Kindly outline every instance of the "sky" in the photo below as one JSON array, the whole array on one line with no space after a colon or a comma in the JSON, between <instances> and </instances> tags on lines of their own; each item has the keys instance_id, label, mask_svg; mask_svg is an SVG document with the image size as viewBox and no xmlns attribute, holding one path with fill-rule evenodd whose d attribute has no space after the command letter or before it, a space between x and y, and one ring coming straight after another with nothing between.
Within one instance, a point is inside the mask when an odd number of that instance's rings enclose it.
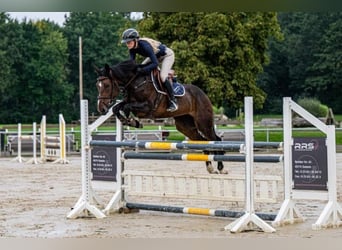
<instances>
[{"instance_id":1,"label":"sky","mask_svg":"<svg viewBox=\"0 0 342 250\"><path fill-rule=\"evenodd\" d=\"M31 20L36 21L42 19L48 19L62 26L65 20L64 16L67 15L69 15L69 12L6 12L12 17L11 18L19 20L17 21L21 21L26 17L27 20Z\"/></svg>"},{"instance_id":2,"label":"sky","mask_svg":"<svg viewBox=\"0 0 342 250\"><path fill-rule=\"evenodd\" d=\"M18 19L18 21L21 21L26 17L27 20L31 20L36 21L42 19L48 19L62 26L65 20L64 16L67 15L68 17L69 13L70 12L6 12L14 19ZM141 12L133 12L133 14L132 14L134 18L141 18L142 16Z\"/></svg>"}]
</instances>

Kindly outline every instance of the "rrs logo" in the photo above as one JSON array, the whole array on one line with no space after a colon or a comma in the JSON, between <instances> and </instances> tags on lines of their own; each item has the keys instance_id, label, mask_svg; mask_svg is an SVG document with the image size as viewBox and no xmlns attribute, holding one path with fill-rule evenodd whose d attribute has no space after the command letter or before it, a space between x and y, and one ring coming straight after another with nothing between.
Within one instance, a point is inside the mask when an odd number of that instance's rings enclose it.
<instances>
[{"instance_id":1,"label":"rrs logo","mask_svg":"<svg viewBox=\"0 0 342 250\"><path fill-rule=\"evenodd\" d=\"M302 142L300 143L298 142L294 144L294 149L298 151L313 151L315 148L315 144L314 142L304 143L306 142Z\"/></svg>"}]
</instances>

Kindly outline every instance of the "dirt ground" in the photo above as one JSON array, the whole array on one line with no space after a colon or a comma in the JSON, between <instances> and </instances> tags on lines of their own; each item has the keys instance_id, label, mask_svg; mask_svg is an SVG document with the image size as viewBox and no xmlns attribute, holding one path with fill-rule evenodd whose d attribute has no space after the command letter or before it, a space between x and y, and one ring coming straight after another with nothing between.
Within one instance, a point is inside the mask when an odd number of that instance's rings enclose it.
<instances>
[{"instance_id":1,"label":"dirt ground","mask_svg":"<svg viewBox=\"0 0 342 250\"><path fill-rule=\"evenodd\" d=\"M0 158L0 238L7 238L156 238L197 238L201 239L218 238L283 238L287 237L300 238L342 238L342 228L332 228L320 230L312 230L311 226L317 219L325 204L314 201L304 201L297 204L299 209L306 218L305 222L276 228L276 233L266 233L255 230L239 233L231 233L223 228L236 219L226 218L142 211L138 213L124 214L112 214L102 219L89 218L67 219L66 215L75 204L81 194L81 158L78 156L68 157L70 164L54 164L50 163L40 164L20 163L8 157ZM203 162L153 161L146 161L130 160L125 168L130 169L138 167L143 170L159 171L164 170L168 171L207 174ZM256 164L255 169L258 174L282 174L282 163ZM217 208L243 211L243 204L233 204L213 202L208 201L207 203L203 202L204 207ZM337 154L338 202L342 201L342 154ZM278 204L256 204L256 210L263 212L270 212L277 213L282 202ZM224 163L230 173L243 173L243 163ZM198 204L185 204L185 206L193 206Z\"/></svg>"}]
</instances>

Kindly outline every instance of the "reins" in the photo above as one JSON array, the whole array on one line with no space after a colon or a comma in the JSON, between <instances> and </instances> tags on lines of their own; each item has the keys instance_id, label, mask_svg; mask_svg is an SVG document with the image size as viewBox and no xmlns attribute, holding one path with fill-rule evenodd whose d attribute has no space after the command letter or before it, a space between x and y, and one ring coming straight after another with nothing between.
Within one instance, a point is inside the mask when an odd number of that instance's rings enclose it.
<instances>
[{"instance_id":1,"label":"reins","mask_svg":"<svg viewBox=\"0 0 342 250\"><path fill-rule=\"evenodd\" d=\"M139 74L135 73L137 74L134 74L132 78L128 81L129 82L125 84L124 89L126 89L133 81L137 76Z\"/></svg>"}]
</instances>

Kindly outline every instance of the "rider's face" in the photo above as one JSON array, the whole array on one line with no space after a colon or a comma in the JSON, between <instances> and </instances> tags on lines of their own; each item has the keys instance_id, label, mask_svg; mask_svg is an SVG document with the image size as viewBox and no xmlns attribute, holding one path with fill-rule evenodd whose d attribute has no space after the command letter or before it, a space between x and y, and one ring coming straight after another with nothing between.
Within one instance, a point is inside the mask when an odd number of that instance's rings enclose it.
<instances>
[{"instance_id":1,"label":"rider's face","mask_svg":"<svg viewBox=\"0 0 342 250\"><path fill-rule=\"evenodd\" d=\"M126 44L128 48L129 49L130 49L134 48L135 42L136 41L132 40L127 42L126 43Z\"/></svg>"}]
</instances>

